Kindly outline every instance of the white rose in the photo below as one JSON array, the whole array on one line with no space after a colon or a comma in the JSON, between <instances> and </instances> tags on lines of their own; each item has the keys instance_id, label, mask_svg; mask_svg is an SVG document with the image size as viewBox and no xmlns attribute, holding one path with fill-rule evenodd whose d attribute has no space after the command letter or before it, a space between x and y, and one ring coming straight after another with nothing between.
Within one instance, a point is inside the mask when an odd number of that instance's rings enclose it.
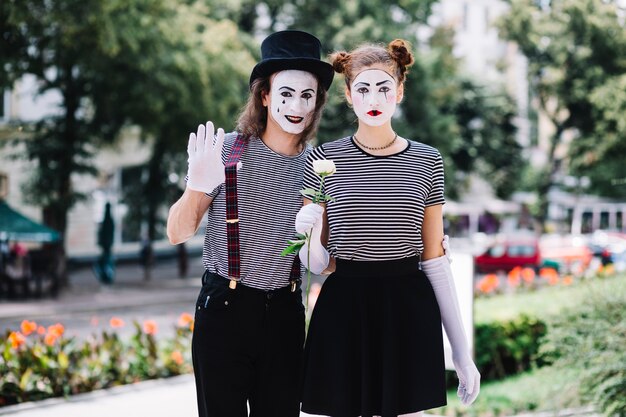
<instances>
[{"instance_id":1,"label":"white rose","mask_svg":"<svg viewBox=\"0 0 626 417\"><path fill-rule=\"evenodd\" d=\"M316 173L321 176L328 176L333 175L336 171L336 166L332 160L314 160L313 163L313 168Z\"/></svg>"}]
</instances>

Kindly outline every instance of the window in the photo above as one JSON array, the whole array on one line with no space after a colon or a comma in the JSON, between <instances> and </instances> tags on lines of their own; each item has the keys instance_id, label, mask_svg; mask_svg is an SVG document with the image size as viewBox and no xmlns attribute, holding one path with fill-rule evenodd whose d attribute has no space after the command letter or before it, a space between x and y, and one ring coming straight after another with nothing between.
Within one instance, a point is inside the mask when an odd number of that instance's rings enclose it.
<instances>
[{"instance_id":1,"label":"window","mask_svg":"<svg viewBox=\"0 0 626 417\"><path fill-rule=\"evenodd\" d=\"M535 248L534 246L526 245L512 245L511 247L510 245L508 252L510 257L527 257L535 255Z\"/></svg>"},{"instance_id":2,"label":"window","mask_svg":"<svg viewBox=\"0 0 626 417\"><path fill-rule=\"evenodd\" d=\"M506 252L506 247L503 245L499 244L494 246L489 249L489 254L491 257L498 258L503 256Z\"/></svg>"}]
</instances>

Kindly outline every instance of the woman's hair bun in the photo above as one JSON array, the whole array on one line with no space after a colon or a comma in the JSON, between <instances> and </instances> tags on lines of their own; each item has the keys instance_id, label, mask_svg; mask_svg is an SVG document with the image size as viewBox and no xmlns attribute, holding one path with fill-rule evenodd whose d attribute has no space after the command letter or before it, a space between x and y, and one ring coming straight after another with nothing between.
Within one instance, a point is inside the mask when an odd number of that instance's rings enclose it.
<instances>
[{"instance_id":1,"label":"woman's hair bun","mask_svg":"<svg viewBox=\"0 0 626 417\"><path fill-rule=\"evenodd\" d=\"M345 72L348 63L350 58L350 53L343 51L333 53L330 57L333 68L335 72L342 74Z\"/></svg>"},{"instance_id":2,"label":"woman's hair bun","mask_svg":"<svg viewBox=\"0 0 626 417\"><path fill-rule=\"evenodd\" d=\"M388 50L392 58L402 67L407 67L411 66L414 62L414 58L411 50L411 46L409 42L402 39L395 39L388 44Z\"/></svg>"}]
</instances>

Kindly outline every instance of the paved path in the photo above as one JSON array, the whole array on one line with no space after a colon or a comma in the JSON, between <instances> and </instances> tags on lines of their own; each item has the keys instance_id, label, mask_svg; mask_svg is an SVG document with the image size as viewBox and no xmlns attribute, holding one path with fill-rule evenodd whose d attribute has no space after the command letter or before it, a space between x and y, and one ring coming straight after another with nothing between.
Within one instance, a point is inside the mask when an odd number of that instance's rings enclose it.
<instances>
[{"instance_id":1,"label":"paved path","mask_svg":"<svg viewBox=\"0 0 626 417\"><path fill-rule=\"evenodd\" d=\"M25 417L170 417L197 417L197 410L193 377L189 375L176 377L160 380L149 381L73 396L68 399L52 399L0 408L0 416Z\"/></svg>"}]
</instances>

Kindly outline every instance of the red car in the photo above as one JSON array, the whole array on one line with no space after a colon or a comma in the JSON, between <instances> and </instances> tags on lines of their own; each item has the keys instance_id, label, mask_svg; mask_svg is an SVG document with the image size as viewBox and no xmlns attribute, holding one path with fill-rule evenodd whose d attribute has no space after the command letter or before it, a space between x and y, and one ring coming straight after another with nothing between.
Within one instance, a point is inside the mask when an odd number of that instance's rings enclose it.
<instances>
[{"instance_id":1,"label":"red car","mask_svg":"<svg viewBox=\"0 0 626 417\"><path fill-rule=\"evenodd\" d=\"M518 266L536 268L540 267L542 261L540 254L539 244L537 239L532 237L525 237L521 238L508 238L505 240L496 242L487 249L485 253L475 257L475 267L477 272L482 273L501 271L507 272Z\"/></svg>"}]
</instances>

